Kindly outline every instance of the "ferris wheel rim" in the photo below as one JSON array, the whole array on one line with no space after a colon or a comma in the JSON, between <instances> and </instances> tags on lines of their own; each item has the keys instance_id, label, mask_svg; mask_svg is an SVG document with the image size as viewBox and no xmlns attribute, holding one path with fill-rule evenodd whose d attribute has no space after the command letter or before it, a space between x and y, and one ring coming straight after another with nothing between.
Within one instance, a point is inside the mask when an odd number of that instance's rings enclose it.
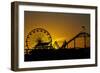
<instances>
[{"instance_id":1,"label":"ferris wheel rim","mask_svg":"<svg viewBox=\"0 0 100 73\"><path fill-rule=\"evenodd\" d=\"M52 40L50 33L46 30L42 28L36 28L32 30L28 33L26 40L26 46L29 50L28 41L28 39L31 34L32 36L32 32L35 33L36 32L40 32L41 31L42 33L42 30L45 34L46 32L48 36L49 35L50 40L51 39L49 42L50 43L52 43Z\"/></svg>"}]
</instances>

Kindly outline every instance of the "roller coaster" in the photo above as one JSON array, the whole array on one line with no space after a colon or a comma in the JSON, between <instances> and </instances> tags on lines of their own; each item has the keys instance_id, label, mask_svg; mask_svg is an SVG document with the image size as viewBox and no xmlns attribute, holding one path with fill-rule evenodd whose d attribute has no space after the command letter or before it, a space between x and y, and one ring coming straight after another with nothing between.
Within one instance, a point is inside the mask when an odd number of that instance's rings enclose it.
<instances>
[{"instance_id":1,"label":"roller coaster","mask_svg":"<svg viewBox=\"0 0 100 73\"><path fill-rule=\"evenodd\" d=\"M26 40L26 44L27 50L26 48L24 52L26 53L24 54L30 54L30 50L31 51L35 49L54 49L52 45L52 39L50 33L46 30L42 28L37 28L35 29L34 29L30 32L29 33L27 36ZM82 47L85 48L91 47L87 45L87 39L90 39L90 34L89 34L84 31L79 32L78 34L68 41L65 40L60 48L57 42L55 44L58 48L59 49L67 49L71 47L69 46L71 42L72 43L73 41L73 48L75 49L80 47L77 47L76 43L77 45L77 39L82 38L83 43L81 44L85 45ZM85 27L82 28L85 29Z\"/></svg>"}]
</instances>

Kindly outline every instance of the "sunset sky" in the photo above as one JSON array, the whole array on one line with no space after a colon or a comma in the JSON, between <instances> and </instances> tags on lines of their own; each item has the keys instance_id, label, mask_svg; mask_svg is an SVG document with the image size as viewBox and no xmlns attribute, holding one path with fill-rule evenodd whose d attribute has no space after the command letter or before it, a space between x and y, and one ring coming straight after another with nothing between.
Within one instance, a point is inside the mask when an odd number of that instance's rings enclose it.
<instances>
[{"instance_id":1,"label":"sunset sky","mask_svg":"<svg viewBox=\"0 0 100 73\"><path fill-rule=\"evenodd\" d=\"M63 13L55 13L51 12L53 13L49 12L37 12L29 11L25 11L24 14L24 27L25 39L23 40L26 40L26 37L31 30L37 28L42 28L48 31L50 34L52 38L53 43L56 41L61 42L65 40L68 41L72 38L82 30L82 26L85 26L87 34L88 33L90 33L90 15L88 14L79 14Z\"/></svg>"}]
</instances>

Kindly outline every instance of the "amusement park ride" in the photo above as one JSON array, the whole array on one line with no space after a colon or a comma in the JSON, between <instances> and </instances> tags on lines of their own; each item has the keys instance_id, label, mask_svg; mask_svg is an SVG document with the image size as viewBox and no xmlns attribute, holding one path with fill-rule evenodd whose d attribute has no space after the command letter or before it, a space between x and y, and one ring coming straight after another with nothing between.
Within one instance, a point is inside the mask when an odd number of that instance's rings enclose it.
<instances>
[{"instance_id":1,"label":"amusement park ride","mask_svg":"<svg viewBox=\"0 0 100 73\"><path fill-rule=\"evenodd\" d=\"M27 36L26 40L25 44L26 42L26 46L27 48L25 50L25 54L29 54L29 52L35 49L55 49L52 45L52 38L49 32L46 30L42 28L35 28L37 29L33 29L32 32L31 30ZM77 48L76 43L76 39L82 37L84 42L83 41L84 48L87 48L86 40L88 39L86 39L87 37L90 38L90 35L89 34L85 32L85 26L82 26L82 28L83 30L74 37L68 41L65 40L60 48L58 44L56 40L55 43L56 41L55 45L59 48L57 49L68 49L69 48L69 44L73 41L75 42L73 43L74 45L74 49Z\"/></svg>"},{"instance_id":2,"label":"amusement park ride","mask_svg":"<svg viewBox=\"0 0 100 73\"><path fill-rule=\"evenodd\" d=\"M40 28L35 28L37 29L33 29L27 36L26 41L26 45L27 49L40 49L44 48L45 49L46 48L47 49L51 47L52 45L52 39L50 33L44 29Z\"/></svg>"}]
</instances>

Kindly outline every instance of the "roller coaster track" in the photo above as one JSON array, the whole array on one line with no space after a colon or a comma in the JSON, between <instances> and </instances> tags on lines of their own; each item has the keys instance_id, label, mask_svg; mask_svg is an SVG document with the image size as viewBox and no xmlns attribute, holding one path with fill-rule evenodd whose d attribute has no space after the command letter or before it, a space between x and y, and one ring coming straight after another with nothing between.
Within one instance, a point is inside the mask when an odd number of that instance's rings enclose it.
<instances>
[{"instance_id":1,"label":"roller coaster track","mask_svg":"<svg viewBox=\"0 0 100 73\"><path fill-rule=\"evenodd\" d=\"M84 48L86 48L86 37L90 37L91 36L87 33L85 32L81 32L79 33L74 37L67 42L63 43L62 47L60 48L65 48L67 46L68 49L68 44L73 41L74 41L74 49L75 47L76 42L75 44L75 42L76 38L83 37L84 39Z\"/></svg>"}]
</instances>

